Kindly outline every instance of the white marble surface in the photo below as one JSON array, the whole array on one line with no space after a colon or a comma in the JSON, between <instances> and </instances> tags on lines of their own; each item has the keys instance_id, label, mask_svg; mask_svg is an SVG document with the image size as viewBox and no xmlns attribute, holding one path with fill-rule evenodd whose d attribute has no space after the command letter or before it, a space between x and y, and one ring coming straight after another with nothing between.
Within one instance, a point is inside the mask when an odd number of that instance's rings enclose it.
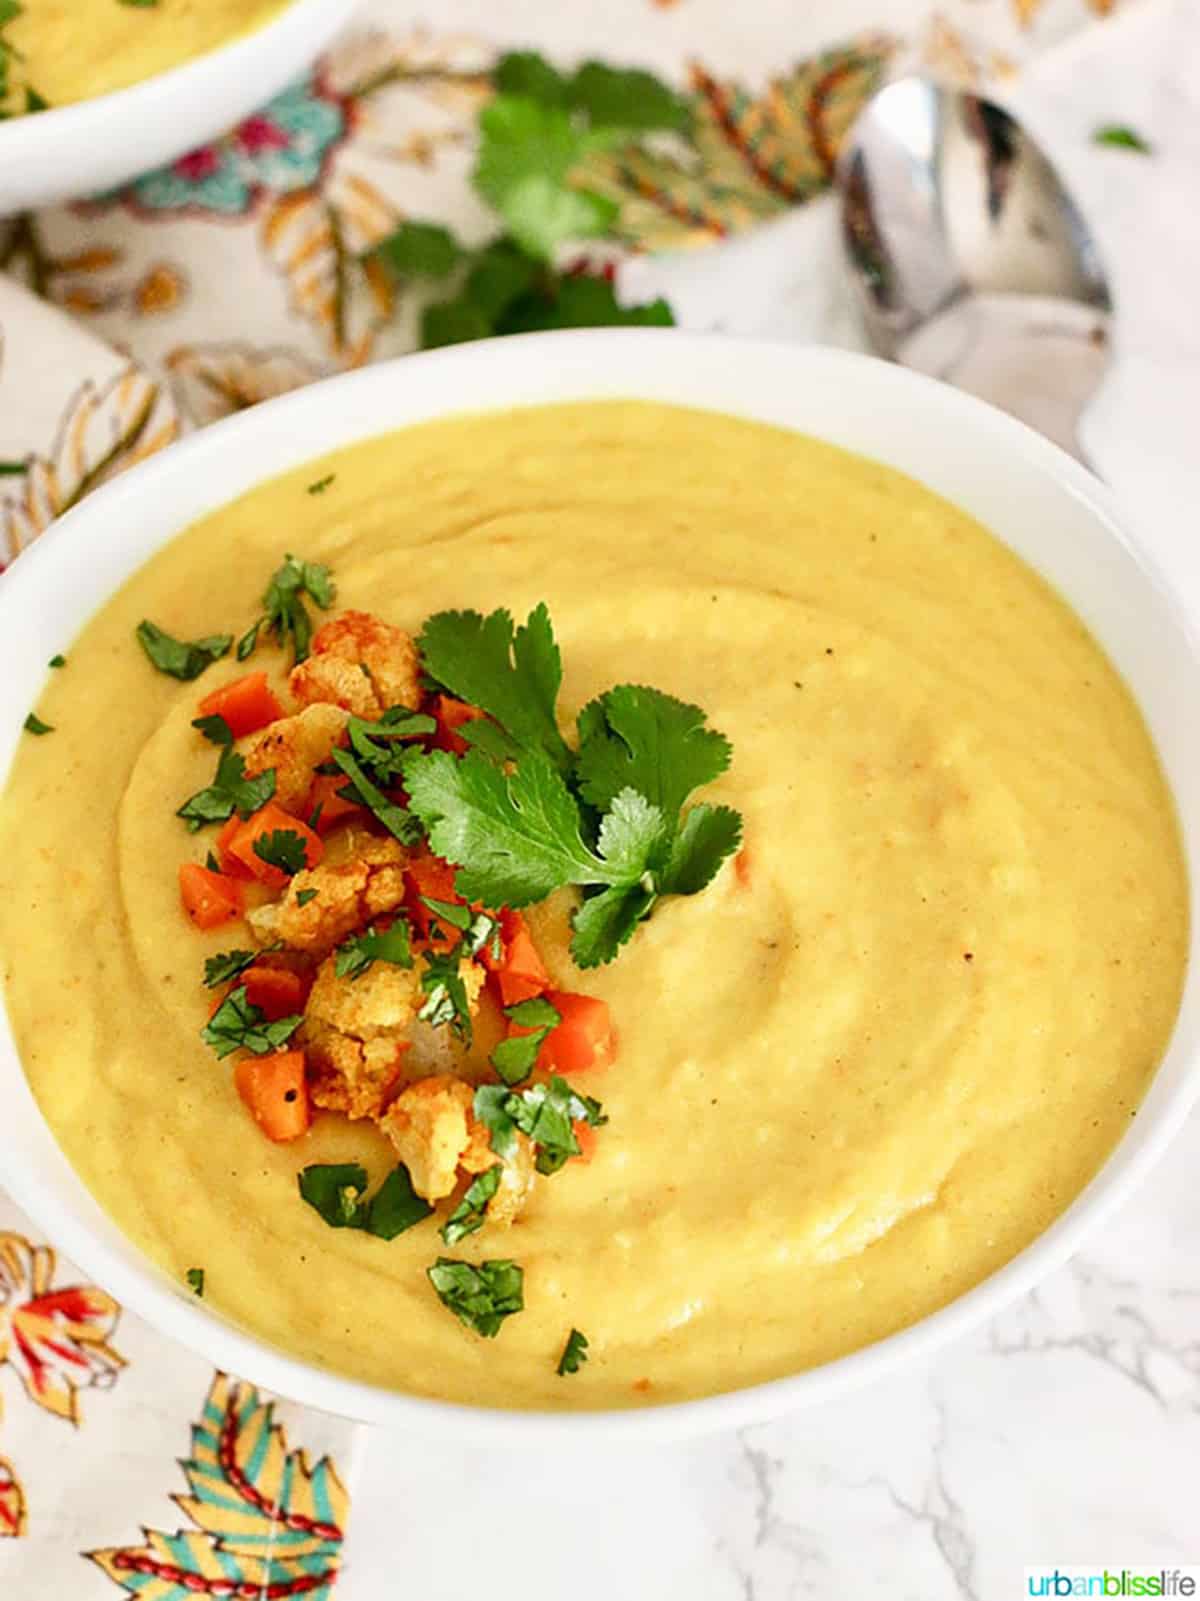
<instances>
[{"instance_id":1,"label":"white marble surface","mask_svg":"<svg viewBox=\"0 0 1200 1601\"><path fill-rule=\"evenodd\" d=\"M494 1601L611 1601L793 1601L1003 1601L1023 1595L1026 1564L1182 1565L1200 1562L1200 1127L1197 1115L1148 1184L1090 1249L1001 1316L926 1364L846 1398L765 1426L670 1447L561 1449L540 1454L453 1446L418 1437L373 1436L359 1488L341 1601L450 1601L485 1592ZM687 325L856 346L859 333L839 269L832 209L821 203L723 249L678 262L636 261L623 279L630 292L667 291ZM1068 70L1086 88L1058 104L1059 154L1069 169L1097 116L1147 126L1153 97L1147 69L1129 73L1148 40L1133 28L1104 73ZM1087 199L1092 221L1133 294L1145 260L1146 207L1137 205L1128 166L1093 173ZM1170 372L1161 339L1157 372L1195 424L1198 363ZM1135 485L1148 450L1137 433L1115 440L1118 472ZM1168 463L1176 505L1184 504L1186 454L1176 449ZM1188 348L1188 330L1179 328L1175 352ZM1165 61L1162 104L1172 103ZM1146 309L1126 325L1144 328Z\"/></svg>"}]
</instances>

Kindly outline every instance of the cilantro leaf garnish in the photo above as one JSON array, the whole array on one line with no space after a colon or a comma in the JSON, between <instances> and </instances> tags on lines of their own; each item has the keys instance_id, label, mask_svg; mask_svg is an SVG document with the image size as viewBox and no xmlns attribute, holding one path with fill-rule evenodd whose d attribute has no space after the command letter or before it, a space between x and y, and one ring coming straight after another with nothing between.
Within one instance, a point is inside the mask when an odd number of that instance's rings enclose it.
<instances>
[{"instance_id":1,"label":"cilantro leaf garnish","mask_svg":"<svg viewBox=\"0 0 1200 1601\"><path fill-rule=\"evenodd\" d=\"M136 630L136 636L151 663L161 672L184 682L193 681L212 663L227 654L233 643L232 635L210 636L191 643L177 640L149 620L142 620Z\"/></svg>"},{"instance_id":2,"label":"cilantro leaf garnish","mask_svg":"<svg viewBox=\"0 0 1200 1601\"><path fill-rule=\"evenodd\" d=\"M336 589L327 566L297 559L289 553L280 567L273 575L262 598L263 614L238 641L237 660L244 660L255 650L262 628L272 632L281 646L291 643L295 664L308 657L313 632L312 623L305 601L305 595L322 609L330 609L336 596Z\"/></svg>"},{"instance_id":3,"label":"cilantro leaf garnish","mask_svg":"<svg viewBox=\"0 0 1200 1601\"><path fill-rule=\"evenodd\" d=\"M222 750L213 784L191 796L175 814L186 820L190 830L194 832L206 823L227 821L235 811L245 819L265 804L275 792L275 770L269 769L252 777L246 777L244 758L230 747Z\"/></svg>"},{"instance_id":4,"label":"cilantro leaf garnish","mask_svg":"<svg viewBox=\"0 0 1200 1601\"><path fill-rule=\"evenodd\" d=\"M571 758L556 721L556 704L562 678L561 658L545 604L537 606L524 625L514 631L513 617L503 608L485 616L473 611L442 612L427 619L417 643L425 670L455 696L485 710L523 749L541 749L560 769L566 769Z\"/></svg>"},{"instance_id":5,"label":"cilantro leaf garnish","mask_svg":"<svg viewBox=\"0 0 1200 1601\"><path fill-rule=\"evenodd\" d=\"M506 1038L494 1048L490 1060L497 1073L507 1086L515 1086L528 1078L537 1062L539 1051L547 1036L561 1021L560 1012L545 998L534 998L506 1008L505 1015L520 1027L529 1028L531 1032Z\"/></svg>"},{"instance_id":6,"label":"cilantro leaf garnish","mask_svg":"<svg viewBox=\"0 0 1200 1601\"><path fill-rule=\"evenodd\" d=\"M205 987L214 988L231 981L251 966L258 958L260 952L235 949L206 958L204 972Z\"/></svg>"},{"instance_id":7,"label":"cilantro leaf garnish","mask_svg":"<svg viewBox=\"0 0 1200 1601\"><path fill-rule=\"evenodd\" d=\"M330 473L309 484L306 492L310 495L321 495L335 482L336 473Z\"/></svg>"},{"instance_id":8,"label":"cilantro leaf garnish","mask_svg":"<svg viewBox=\"0 0 1200 1601\"><path fill-rule=\"evenodd\" d=\"M67 663L67 659L62 653L57 653L50 659L48 664L50 668L57 669L65 667Z\"/></svg>"},{"instance_id":9,"label":"cilantro leaf garnish","mask_svg":"<svg viewBox=\"0 0 1200 1601\"><path fill-rule=\"evenodd\" d=\"M470 1044L473 1034L468 995L460 970L461 945L448 952L428 952L424 959L425 964L419 981L425 998L417 1017L433 1026L445 1025L466 1044Z\"/></svg>"},{"instance_id":10,"label":"cilantro leaf garnish","mask_svg":"<svg viewBox=\"0 0 1200 1601\"><path fill-rule=\"evenodd\" d=\"M338 948L335 959L335 972L338 977L358 978L368 970L375 961L384 961L406 969L413 966L409 926L405 919L397 918L388 929L370 928L348 940Z\"/></svg>"},{"instance_id":11,"label":"cilantro leaf garnish","mask_svg":"<svg viewBox=\"0 0 1200 1601\"><path fill-rule=\"evenodd\" d=\"M250 1003L244 986L239 986L229 994L201 1031L201 1037L221 1059L239 1049L245 1049L255 1055L264 1055L282 1048L304 1021L298 1013L269 1023L261 1008Z\"/></svg>"},{"instance_id":12,"label":"cilantro leaf garnish","mask_svg":"<svg viewBox=\"0 0 1200 1601\"><path fill-rule=\"evenodd\" d=\"M44 735L55 731L55 727L45 722L35 713L31 712L27 716L23 725L25 731L36 736Z\"/></svg>"},{"instance_id":13,"label":"cilantro leaf garnish","mask_svg":"<svg viewBox=\"0 0 1200 1601\"><path fill-rule=\"evenodd\" d=\"M488 1260L475 1265L441 1256L426 1272L441 1302L469 1328L486 1338L494 1337L507 1317L523 1309L523 1269L511 1260L503 1259Z\"/></svg>"},{"instance_id":14,"label":"cilantro leaf garnish","mask_svg":"<svg viewBox=\"0 0 1200 1601\"><path fill-rule=\"evenodd\" d=\"M380 262L399 280L415 277L438 281L447 277L462 260L464 252L452 233L440 224L419 221L405 220L369 253Z\"/></svg>"},{"instance_id":15,"label":"cilantro leaf garnish","mask_svg":"<svg viewBox=\"0 0 1200 1601\"><path fill-rule=\"evenodd\" d=\"M203 1298L205 1289L205 1269L193 1267L188 1269L185 1276L187 1284L198 1298Z\"/></svg>"},{"instance_id":16,"label":"cilantro leaf garnish","mask_svg":"<svg viewBox=\"0 0 1200 1601\"><path fill-rule=\"evenodd\" d=\"M419 821L411 812L392 800L370 780L357 758L349 751L339 748L332 751L332 758L337 767L351 780L350 784L339 792L340 796L370 810L397 840L405 844L414 844L419 841L422 831Z\"/></svg>"},{"instance_id":17,"label":"cilantro leaf garnish","mask_svg":"<svg viewBox=\"0 0 1200 1601\"><path fill-rule=\"evenodd\" d=\"M296 897L296 904L300 907L304 907L312 901L316 899L318 895L318 890L310 888L306 888L297 892Z\"/></svg>"},{"instance_id":18,"label":"cilantro leaf garnish","mask_svg":"<svg viewBox=\"0 0 1200 1601\"><path fill-rule=\"evenodd\" d=\"M303 836L292 830L277 829L261 834L253 841L253 852L262 861L289 875L294 875L307 866L307 846Z\"/></svg>"},{"instance_id":19,"label":"cilantro leaf garnish","mask_svg":"<svg viewBox=\"0 0 1200 1601\"><path fill-rule=\"evenodd\" d=\"M192 720L192 725L210 742L222 747L234 744L234 737L231 729L225 718L219 715L206 715Z\"/></svg>"},{"instance_id":20,"label":"cilantro leaf garnish","mask_svg":"<svg viewBox=\"0 0 1200 1601\"><path fill-rule=\"evenodd\" d=\"M331 1227L361 1230L384 1240L391 1240L431 1215L434 1208L414 1192L407 1167L401 1162L385 1179L370 1200L364 1199L368 1181L366 1170L358 1164L315 1164L307 1167L297 1176L300 1195Z\"/></svg>"},{"instance_id":21,"label":"cilantro leaf garnish","mask_svg":"<svg viewBox=\"0 0 1200 1601\"><path fill-rule=\"evenodd\" d=\"M1092 136L1093 143L1102 146L1127 150L1142 154L1152 154L1153 148L1147 140L1134 129L1126 125L1113 124L1102 126L1096 129Z\"/></svg>"},{"instance_id":22,"label":"cilantro leaf garnish","mask_svg":"<svg viewBox=\"0 0 1200 1601\"><path fill-rule=\"evenodd\" d=\"M587 1353L589 1342L582 1332L573 1327L570 1331L556 1369L558 1376L574 1375L588 1359Z\"/></svg>"},{"instance_id":23,"label":"cilantro leaf garnish","mask_svg":"<svg viewBox=\"0 0 1200 1601\"><path fill-rule=\"evenodd\" d=\"M475 1117L488 1128L492 1148L501 1158L510 1155L515 1147L515 1131L525 1133L537 1148L536 1165L539 1172L548 1175L557 1172L570 1156L579 1154L580 1148L572 1126L574 1121L584 1121L594 1128L608 1122L599 1102L574 1090L564 1079L555 1075L546 1083L535 1084L522 1091L515 1091L501 1085L483 1085L476 1090L473 1106Z\"/></svg>"},{"instance_id":24,"label":"cilantro leaf garnish","mask_svg":"<svg viewBox=\"0 0 1200 1601\"><path fill-rule=\"evenodd\" d=\"M455 887L466 899L492 905L523 906L542 899L563 884L603 884L611 880L605 865L582 841L580 811L561 773L540 750L527 752L509 774L474 749L457 759L446 752L409 752L403 767L412 812L425 825L433 851L460 866Z\"/></svg>"},{"instance_id":25,"label":"cilantro leaf garnish","mask_svg":"<svg viewBox=\"0 0 1200 1601\"><path fill-rule=\"evenodd\" d=\"M450 1247L480 1228L485 1220L487 1206L496 1193L502 1173L502 1165L498 1163L475 1178L464 1194L459 1204L446 1220L439 1231L445 1244Z\"/></svg>"},{"instance_id":26,"label":"cilantro leaf garnish","mask_svg":"<svg viewBox=\"0 0 1200 1601\"><path fill-rule=\"evenodd\" d=\"M580 716L581 741L576 764L582 797L603 812L621 791L632 788L672 819L677 814L692 791L714 780L729 767L732 747L724 735L707 728L703 710L652 688L622 684L587 705Z\"/></svg>"}]
</instances>

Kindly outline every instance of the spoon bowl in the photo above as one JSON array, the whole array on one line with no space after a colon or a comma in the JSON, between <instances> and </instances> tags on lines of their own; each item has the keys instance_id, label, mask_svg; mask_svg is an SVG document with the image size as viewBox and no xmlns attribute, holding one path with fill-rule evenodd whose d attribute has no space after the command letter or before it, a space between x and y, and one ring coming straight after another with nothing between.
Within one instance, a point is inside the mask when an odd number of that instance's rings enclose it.
<instances>
[{"instance_id":1,"label":"spoon bowl","mask_svg":"<svg viewBox=\"0 0 1200 1601\"><path fill-rule=\"evenodd\" d=\"M1002 106L914 74L894 81L870 100L847 141L838 169L843 240L871 343L881 355L967 390L1016 415L1076 454L1078 417L1102 381L1108 362L1108 327L1112 305L1107 276L1088 226L1051 163L1026 130Z\"/></svg>"}]
</instances>

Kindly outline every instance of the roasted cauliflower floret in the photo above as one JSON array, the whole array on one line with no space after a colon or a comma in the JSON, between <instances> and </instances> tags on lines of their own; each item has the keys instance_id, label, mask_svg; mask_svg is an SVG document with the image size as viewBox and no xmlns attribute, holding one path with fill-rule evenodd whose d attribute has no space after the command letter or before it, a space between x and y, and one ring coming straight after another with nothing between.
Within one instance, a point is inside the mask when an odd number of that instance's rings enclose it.
<instances>
[{"instance_id":1,"label":"roasted cauliflower floret","mask_svg":"<svg viewBox=\"0 0 1200 1601\"><path fill-rule=\"evenodd\" d=\"M330 703L362 717L375 719L392 706L402 705L415 710L421 699L417 650L410 634L361 611L347 611L324 625L313 638L311 656L293 669L289 682L292 693L301 705Z\"/></svg>"},{"instance_id":2,"label":"roasted cauliflower floret","mask_svg":"<svg viewBox=\"0 0 1200 1601\"><path fill-rule=\"evenodd\" d=\"M329 956L318 971L305 1012L305 1036L312 1079L311 1094L316 1105L345 1112L351 1117L379 1116L398 1078L407 1042L404 1035L422 1000L417 972L386 962L376 962L357 978L337 976L335 958Z\"/></svg>"},{"instance_id":3,"label":"roasted cauliflower floret","mask_svg":"<svg viewBox=\"0 0 1200 1601\"><path fill-rule=\"evenodd\" d=\"M472 1086L452 1075L444 1074L423 1078L411 1084L397 1097L379 1123L410 1172L414 1189L427 1200L434 1201L450 1196L456 1185L460 1160L471 1143L474 1124Z\"/></svg>"},{"instance_id":4,"label":"roasted cauliflower floret","mask_svg":"<svg viewBox=\"0 0 1200 1601\"><path fill-rule=\"evenodd\" d=\"M404 865L409 854L395 839L359 834L350 843L351 854L344 859L300 871L290 880L282 900L248 912L248 919L257 936L264 942L280 940L287 947L316 954L325 954L366 922L398 909L405 897Z\"/></svg>"},{"instance_id":5,"label":"roasted cauliflower floret","mask_svg":"<svg viewBox=\"0 0 1200 1601\"><path fill-rule=\"evenodd\" d=\"M253 776L270 769L275 770L275 798L284 809L298 813L303 807L313 783L315 769L328 760L344 731L347 713L334 705L312 705L295 715L277 720L252 738L244 754L247 774Z\"/></svg>"}]
</instances>

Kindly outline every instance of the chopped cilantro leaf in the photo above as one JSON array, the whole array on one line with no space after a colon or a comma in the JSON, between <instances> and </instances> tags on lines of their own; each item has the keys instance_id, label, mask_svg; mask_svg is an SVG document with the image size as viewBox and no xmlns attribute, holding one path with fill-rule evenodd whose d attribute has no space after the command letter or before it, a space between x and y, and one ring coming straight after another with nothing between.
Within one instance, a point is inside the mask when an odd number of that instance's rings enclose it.
<instances>
[{"instance_id":1,"label":"chopped cilantro leaf","mask_svg":"<svg viewBox=\"0 0 1200 1601\"><path fill-rule=\"evenodd\" d=\"M551 1174L558 1171L570 1156L579 1154L580 1148L572 1126L574 1121L583 1121L596 1128L607 1121L599 1102L574 1090L565 1080L555 1074L547 1083L538 1083L518 1092L502 1086L480 1085L474 1097L474 1114L488 1129L492 1148L501 1158L510 1155L515 1147L515 1131L523 1132L537 1147L536 1167L540 1173Z\"/></svg>"},{"instance_id":2,"label":"chopped cilantro leaf","mask_svg":"<svg viewBox=\"0 0 1200 1601\"><path fill-rule=\"evenodd\" d=\"M460 969L461 947L448 952L427 952L420 982L425 999L418 1013L419 1019L433 1026L447 1025L455 1035L469 1045L473 1036L469 1000Z\"/></svg>"},{"instance_id":3,"label":"chopped cilantro leaf","mask_svg":"<svg viewBox=\"0 0 1200 1601\"><path fill-rule=\"evenodd\" d=\"M50 668L57 669L65 667L67 660L65 656L60 653L53 656L50 660L48 664Z\"/></svg>"},{"instance_id":4,"label":"chopped cilantro leaf","mask_svg":"<svg viewBox=\"0 0 1200 1601\"><path fill-rule=\"evenodd\" d=\"M365 1227L367 1232L378 1238L389 1241L431 1215L434 1208L414 1191L408 1169L403 1163L399 1163L383 1182L369 1203Z\"/></svg>"},{"instance_id":5,"label":"chopped cilantro leaf","mask_svg":"<svg viewBox=\"0 0 1200 1601\"><path fill-rule=\"evenodd\" d=\"M207 715L192 720L192 725L210 742L221 747L230 746L235 742L231 728L225 718L219 715Z\"/></svg>"},{"instance_id":6,"label":"chopped cilantro leaf","mask_svg":"<svg viewBox=\"0 0 1200 1601\"><path fill-rule=\"evenodd\" d=\"M357 1164L315 1164L305 1167L297 1177L301 1197L316 1210L330 1227L364 1227L363 1215L366 1209L361 1200L367 1186L366 1169Z\"/></svg>"},{"instance_id":7,"label":"chopped cilantro leaf","mask_svg":"<svg viewBox=\"0 0 1200 1601\"><path fill-rule=\"evenodd\" d=\"M298 906L303 907L307 905L313 900L317 898L318 890L307 888L298 891L295 898Z\"/></svg>"},{"instance_id":8,"label":"chopped cilantro leaf","mask_svg":"<svg viewBox=\"0 0 1200 1601\"><path fill-rule=\"evenodd\" d=\"M322 609L329 609L336 596L336 588L325 565L300 560L289 554L269 582L262 599L263 614L239 641L237 647L237 660L244 660L254 651L263 627L273 632L280 646L291 644L294 662L299 663L308 657L313 632L312 621L305 603L306 596Z\"/></svg>"},{"instance_id":9,"label":"chopped cilantro leaf","mask_svg":"<svg viewBox=\"0 0 1200 1601\"><path fill-rule=\"evenodd\" d=\"M506 1107L511 1093L507 1085L481 1085L476 1089L473 1105L474 1116L488 1129L492 1148L498 1156L507 1157L516 1149L516 1124Z\"/></svg>"},{"instance_id":10,"label":"chopped cilantro leaf","mask_svg":"<svg viewBox=\"0 0 1200 1601\"><path fill-rule=\"evenodd\" d=\"M574 1375L588 1359L588 1340L579 1330L573 1327L570 1331L556 1369L558 1376Z\"/></svg>"},{"instance_id":11,"label":"chopped cilantro leaf","mask_svg":"<svg viewBox=\"0 0 1200 1601\"><path fill-rule=\"evenodd\" d=\"M1102 126L1096 129L1092 137L1095 144L1107 147L1127 150L1141 154L1152 154L1153 148L1147 140L1134 129L1125 125L1114 124Z\"/></svg>"},{"instance_id":12,"label":"chopped cilantro leaf","mask_svg":"<svg viewBox=\"0 0 1200 1601\"><path fill-rule=\"evenodd\" d=\"M257 959L259 952L235 949L206 958L204 972L205 987L214 988L231 981L251 966Z\"/></svg>"},{"instance_id":13,"label":"chopped cilantro leaf","mask_svg":"<svg viewBox=\"0 0 1200 1601\"><path fill-rule=\"evenodd\" d=\"M523 748L541 749L560 770L570 765L570 755L556 723L556 704L562 677L561 659L546 606L541 603L515 633L512 616L502 608L485 617L474 611L442 612L427 619L417 643L426 671L455 696L487 712Z\"/></svg>"},{"instance_id":14,"label":"chopped cilantro leaf","mask_svg":"<svg viewBox=\"0 0 1200 1601\"><path fill-rule=\"evenodd\" d=\"M55 727L45 722L35 714L31 712L26 718L23 725L25 731L33 735L41 736L55 731Z\"/></svg>"},{"instance_id":15,"label":"chopped cilantro leaf","mask_svg":"<svg viewBox=\"0 0 1200 1601\"><path fill-rule=\"evenodd\" d=\"M262 861L289 875L294 875L307 866L307 846L303 836L292 830L277 829L261 834L253 840L253 852Z\"/></svg>"},{"instance_id":16,"label":"chopped cilantro leaf","mask_svg":"<svg viewBox=\"0 0 1200 1601\"><path fill-rule=\"evenodd\" d=\"M513 1261L502 1259L488 1260L475 1265L441 1256L426 1272L441 1302L469 1328L486 1338L494 1337L507 1317L523 1309L523 1269Z\"/></svg>"},{"instance_id":17,"label":"chopped cilantro leaf","mask_svg":"<svg viewBox=\"0 0 1200 1601\"><path fill-rule=\"evenodd\" d=\"M449 1216L439 1231L445 1244L450 1247L480 1228L485 1220L487 1206L496 1193L502 1174L502 1165L497 1163L475 1178L464 1194L459 1204Z\"/></svg>"},{"instance_id":18,"label":"chopped cilantro leaf","mask_svg":"<svg viewBox=\"0 0 1200 1601\"><path fill-rule=\"evenodd\" d=\"M250 778L246 776L244 758L231 748L222 749L213 784L189 798L177 811L177 815L186 820L192 832L207 823L227 821L235 811L245 819L269 801L275 790L275 772L272 768Z\"/></svg>"},{"instance_id":19,"label":"chopped cilantro leaf","mask_svg":"<svg viewBox=\"0 0 1200 1601\"><path fill-rule=\"evenodd\" d=\"M365 1199L367 1171L358 1164L315 1164L307 1167L297 1176L300 1195L332 1227L362 1230L387 1242L431 1215L433 1208L414 1192L407 1167L401 1162L387 1177L370 1200Z\"/></svg>"},{"instance_id":20,"label":"chopped cilantro leaf","mask_svg":"<svg viewBox=\"0 0 1200 1601\"><path fill-rule=\"evenodd\" d=\"M335 976L357 978L364 974L377 959L409 970L413 964L409 927L404 918L397 918L387 930L371 928L343 943L337 950L335 961Z\"/></svg>"},{"instance_id":21,"label":"chopped cilantro leaf","mask_svg":"<svg viewBox=\"0 0 1200 1601\"><path fill-rule=\"evenodd\" d=\"M705 712L662 692L641 686L621 685L587 705L580 717L580 747L577 761L579 785L583 798L600 811L606 810L620 792L632 788L673 820L693 790L714 780L728 768L732 750L725 736L706 727Z\"/></svg>"},{"instance_id":22,"label":"chopped cilantro leaf","mask_svg":"<svg viewBox=\"0 0 1200 1601\"><path fill-rule=\"evenodd\" d=\"M351 752L339 748L332 751L332 758L337 767L351 780L350 784L339 793L341 797L366 807L402 844L414 844L420 839L422 830L419 821L411 812L392 800L369 779L361 764Z\"/></svg>"},{"instance_id":23,"label":"chopped cilantro leaf","mask_svg":"<svg viewBox=\"0 0 1200 1601\"><path fill-rule=\"evenodd\" d=\"M453 903L427 897L421 895L420 899L425 906L435 913L441 922L464 933L470 929L473 915L469 906L464 903Z\"/></svg>"},{"instance_id":24,"label":"chopped cilantro leaf","mask_svg":"<svg viewBox=\"0 0 1200 1601\"><path fill-rule=\"evenodd\" d=\"M201 1037L222 1059L236 1050L245 1049L255 1055L263 1055L282 1049L304 1020L299 1014L268 1022L261 1008L250 1004L244 985L229 994L201 1031Z\"/></svg>"},{"instance_id":25,"label":"chopped cilantro leaf","mask_svg":"<svg viewBox=\"0 0 1200 1601\"><path fill-rule=\"evenodd\" d=\"M529 1033L509 1037L499 1043L492 1052L491 1062L506 1085L515 1086L528 1078L536 1063L541 1046L550 1032L562 1020L558 1010L543 998L532 998L505 1009L505 1016L520 1027L530 1029Z\"/></svg>"},{"instance_id":26,"label":"chopped cilantro leaf","mask_svg":"<svg viewBox=\"0 0 1200 1601\"><path fill-rule=\"evenodd\" d=\"M210 636L194 642L183 642L175 639L149 620L143 620L136 629L136 636L151 663L161 672L184 682L193 681L212 663L227 654L233 643L232 635Z\"/></svg>"},{"instance_id":27,"label":"chopped cilantro leaf","mask_svg":"<svg viewBox=\"0 0 1200 1601\"><path fill-rule=\"evenodd\" d=\"M205 864L206 868L211 872L219 873L221 870L220 863L211 849L206 852Z\"/></svg>"},{"instance_id":28,"label":"chopped cilantro leaf","mask_svg":"<svg viewBox=\"0 0 1200 1601\"><path fill-rule=\"evenodd\" d=\"M205 1289L205 1269L192 1267L186 1271L186 1282L194 1294L199 1298L203 1298Z\"/></svg>"},{"instance_id":29,"label":"chopped cilantro leaf","mask_svg":"<svg viewBox=\"0 0 1200 1601\"><path fill-rule=\"evenodd\" d=\"M0 477L7 476L16 476L25 474L28 469L28 463L24 461L6 460L0 460ZM0 41L0 53L3 48L3 41ZM4 24L0 19L0 27Z\"/></svg>"},{"instance_id":30,"label":"chopped cilantro leaf","mask_svg":"<svg viewBox=\"0 0 1200 1601\"><path fill-rule=\"evenodd\" d=\"M542 997L534 997L505 1008L505 1015L518 1026L533 1028L553 1028L561 1022L561 1015L551 1002Z\"/></svg>"},{"instance_id":31,"label":"chopped cilantro leaf","mask_svg":"<svg viewBox=\"0 0 1200 1601\"><path fill-rule=\"evenodd\" d=\"M308 495L321 495L335 481L336 473L330 473L306 486Z\"/></svg>"},{"instance_id":32,"label":"chopped cilantro leaf","mask_svg":"<svg viewBox=\"0 0 1200 1601\"><path fill-rule=\"evenodd\" d=\"M352 751L367 775L375 784L386 785L396 782L400 774L403 755L402 741L435 732L438 724L432 717L414 712L404 707L390 708L377 723L353 716L347 720L347 733Z\"/></svg>"}]
</instances>

